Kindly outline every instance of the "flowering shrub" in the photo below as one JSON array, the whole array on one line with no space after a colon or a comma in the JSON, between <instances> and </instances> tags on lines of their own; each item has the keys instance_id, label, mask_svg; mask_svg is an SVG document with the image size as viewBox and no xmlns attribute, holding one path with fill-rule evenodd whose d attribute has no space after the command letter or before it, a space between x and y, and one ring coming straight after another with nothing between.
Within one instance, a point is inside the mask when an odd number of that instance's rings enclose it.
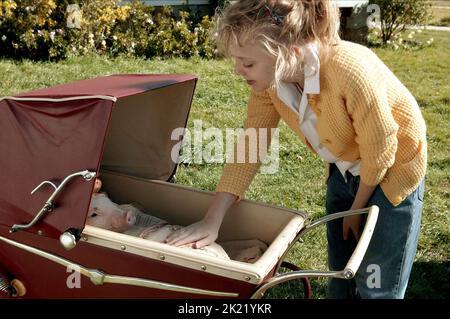
<instances>
[{"instance_id":1,"label":"flowering shrub","mask_svg":"<svg viewBox=\"0 0 450 319\"><path fill-rule=\"evenodd\" d=\"M189 15L187 12L180 12L180 20L177 21L171 17L172 15L172 11L170 7L165 7L163 12L156 15L155 20L159 27L155 32L150 35L146 53L147 56L168 56L181 57L198 56L200 53L197 48L198 40L198 33L197 28L192 31L192 22L187 20Z\"/></svg>"},{"instance_id":2,"label":"flowering shrub","mask_svg":"<svg viewBox=\"0 0 450 319\"><path fill-rule=\"evenodd\" d=\"M108 51L107 41L113 38L113 34L116 26L127 19L131 10L130 6L119 6L119 0L82 0L80 3L81 18L80 16L80 28L73 27L70 31L71 35L70 48L72 54L85 54L89 52L93 52L104 53Z\"/></svg>"},{"instance_id":3,"label":"flowering shrub","mask_svg":"<svg viewBox=\"0 0 450 319\"><path fill-rule=\"evenodd\" d=\"M162 12L155 14L153 7L144 5L141 1L135 0L126 5L120 5L120 0L78 0L79 18L78 25L71 22L71 11L67 9L72 5L71 0L6 0L0 2L0 56L19 58L29 58L39 60L56 60L64 58L68 55L83 55L91 52L115 56L121 54L130 56L159 57L185 57L196 56L212 58L214 51L214 44L209 39L209 31L211 27L211 21L207 15L198 23L194 25L193 18L186 12L180 12L179 17L175 17L170 7L164 7Z\"/></svg>"},{"instance_id":4,"label":"flowering shrub","mask_svg":"<svg viewBox=\"0 0 450 319\"><path fill-rule=\"evenodd\" d=\"M210 59L216 56L217 51L215 44L211 39L210 31L214 29L213 23L208 16L204 16L201 22L197 26L193 31L197 34L198 42L202 44L198 48L199 52L198 52L200 56Z\"/></svg>"},{"instance_id":5,"label":"flowering shrub","mask_svg":"<svg viewBox=\"0 0 450 319\"><path fill-rule=\"evenodd\" d=\"M67 37L61 19L61 7L68 1L41 0L43 1L23 0L8 0L0 2L0 55L12 57L28 57L34 59L59 59L65 55L65 48L67 44Z\"/></svg>"},{"instance_id":6,"label":"flowering shrub","mask_svg":"<svg viewBox=\"0 0 450 319\"><path fill-rule=\"evenodd\" d=\"M157 32L153 16L154 7L144 5L138 1L133 1L128 9L126 18L118 21L110 35L105 42L109 54L115 56L119 54L130 56L145 56L145 53L149 44L149 39L153 33Z\"/></svg>"},{"instance_id":7,"label":"flowering shrub","mask_svg":"<svg viewBox=\"0 0 450 319\"><path fill-rule=\"evenodd\" d=\"M409 30L405 33L399 34L394 35L391 40L386 40L388 41L384 42L383 41L380 29L371 29L369 33L368 38L369 45L377 47L377 46L381 46L390 48L396 50L402 49L411 50L417 50L429 46L433 44L434 40L435 39L431 38L427 40L420 40L416 38L416 34L422 33L422 29L413 30Z\"/></svg>"},{"instance_id":8,"label":"flowering shrub","mask_svg":"<svg viewBox=\"0 0 450 319\"><path fill-rule=\"evenodd\" d=\"M377 6L380 8L381 14L380 18L381 32L380 37L384 44L388 41L394 41L395 37L398 37L404 31L405 31L408 25L422 25L427 23L431 16L431 12L430 10L432 6L431 2L426 0L370 0L369 3Z\"/></svg>"}]
</instances>

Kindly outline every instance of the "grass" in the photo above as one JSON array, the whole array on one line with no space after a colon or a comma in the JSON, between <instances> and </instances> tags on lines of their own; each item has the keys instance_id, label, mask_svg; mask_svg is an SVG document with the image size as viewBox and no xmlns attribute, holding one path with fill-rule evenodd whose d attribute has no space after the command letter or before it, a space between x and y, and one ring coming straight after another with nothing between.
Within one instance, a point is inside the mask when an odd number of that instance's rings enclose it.
<instances>
[{"instance_id":1,"label":"grass","mask_svg":"<svg viewBox=\"0 0 450 319\"><path fill-rule=\"evenodd\" d=\"M432 1L433 6L431 10L432 10L432 18L430 22L430 25L443 26L450 26L450 3L447 1Z\"/></svg>"},{"instance_id":2,"label":"grass","mask_svg":"<svg viewBox=\"0 0 450 319\"><path fill-rule=\"evenodd\" d=\"M416 259L406 298L450 298L450 293L450 167L450 118L449 105L450 95L449 60L450 44L449 33L425 31L419 36L425 38L434 37L433 46L416 51L393 51L386 49L375 49L377 53L417 98L427 123L429 148L429 164L426 179L426 194L421 235ZM193 128L193 120L202 119L204 128L213 126L220 129L240 127L246 112L246 101L249 91L244 81L234 75L232 65L229 61L183 60L147 60L126 58L108 59L104 57L90 56L73 58L57 63L16 62L9 60L0 60L0 72L2 79L0 86L0 96L17 94L24 91L107 74L122 73L192 73L198 75L199 79L187 128ZM323 180L323 163L307 150L285 124L280 124L280 158L279 171L272 175L258 174L247 193L247 198L254 200L305 211L313 220L324 215L325 187ZM288 255L288 259L304 269L326 269L326 241L324 228L306 235L303 244L298 244ZM177 183L213 191L222 171L222 164L193 164L179 166L177 173ZM314 298L325 298L326 280L312 280ZM291 288L272 292L275 298L289 298L295 291Z\"/></svg>"},{"instance_id":3,"label":"grass","mask_svg":"<svg viewBox=\"0 0 450 319\"><path fill-rule=\"evenodd\" d=\"M437 8L433 7L432 10L432 18L429 24L431 25L440 26L445 26L449 27L450 25L450 6L446 8L441 7Z\"/></svg>"}]
</instances>

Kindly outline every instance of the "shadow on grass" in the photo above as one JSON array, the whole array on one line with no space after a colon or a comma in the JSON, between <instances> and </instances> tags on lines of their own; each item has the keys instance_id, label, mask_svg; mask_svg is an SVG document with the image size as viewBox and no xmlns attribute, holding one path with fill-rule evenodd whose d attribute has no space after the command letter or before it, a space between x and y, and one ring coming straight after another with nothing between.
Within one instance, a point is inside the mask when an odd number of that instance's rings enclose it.
<instances>
[{"instance_id":1,"label":"shadow on grass","mask_svg":"<svg viewBox=\"0 0 450 319\"><path fill-rule=\"evenodd\" d=\"M442 262L423 262L419 261L414 263L411 274L408 287L405 298L410 299L450 299L450 261Z\"/></svg>"}]
</instances>

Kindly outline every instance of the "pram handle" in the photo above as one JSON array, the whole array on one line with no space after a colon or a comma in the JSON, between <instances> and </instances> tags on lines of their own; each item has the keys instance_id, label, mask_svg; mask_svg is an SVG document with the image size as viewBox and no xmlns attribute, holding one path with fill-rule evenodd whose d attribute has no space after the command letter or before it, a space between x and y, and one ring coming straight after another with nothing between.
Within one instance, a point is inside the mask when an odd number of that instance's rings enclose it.
<instances>
[{"instance_id":1,"label":"pram handle","mask_svg":"<svg viewBox=\"0 0 450 319\"><path fill-rule=\"evenodd\" d=\"M346 279L350 279L354 277L361 263L369 245L377 222L379 211L378 206L373 206L369 208L368 217L364 228L360 238L355 249L346 266L344 270L344 275Z\"/></svg>"},{"instance_id":2,"label":"pram handle","mask_svg":"<svg viewBox=\"0 0 450 319\"><path fill-rule=\"evenodd\" d=\"M31 193L32 195L36 191L42 186L46 184L50 184L55 190L45 203L44 205L38 213L29 224L14 224L10 229L10 233L16 232L20 230L29 228L33 226L41 219L42 219L45 214L52 211L54 207L54 203L53 202L58 195L62 190L67 183L73 178L77 176L81 176L87 181L91 180L96 177L96 173L88 170L77 172L69 175L63 180L59 186L57 186L53 183L49 181L44 181L37 186Z\"/></svg>"},{"instance_id":3,"label":"pram handle","mask_svg":"<svg viewBox=\"0 0 450 319\"><path fill-rule=\"evenodd\" d=\"M340 271L328 271L306 270L300 270L278 275L271 278L264 284L259 287L253 294L251 298L261 298L267 289L287 281L308 277L330 277L344 279L350 279L354 277L360 265L368 247L373 234L378 217L379 210L378 206L370 206L372 207L362 209L346 211L328 215L310 223L301 230L293 242L294 243L303 235L313 229L320 225L323 225L331 221L348 216L368 213L368 216L363 231L356 247L353 253L344 269ZM280 261L284 261L284 254L280 259ZM285 255L289 250L287 248Z\"/></svg>"}]
</instances>

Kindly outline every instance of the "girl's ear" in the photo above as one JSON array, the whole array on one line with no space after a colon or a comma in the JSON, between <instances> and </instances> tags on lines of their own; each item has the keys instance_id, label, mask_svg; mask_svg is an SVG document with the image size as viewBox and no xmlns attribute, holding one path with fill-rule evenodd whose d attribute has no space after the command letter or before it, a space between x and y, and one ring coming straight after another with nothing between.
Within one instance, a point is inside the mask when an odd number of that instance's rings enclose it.
<instances>
[{"instance_id":1,"label":"girl's ear","mask_svg":"<svg viewBox=\"0 0 450 319\"><path fill-rule=\"evenodd\" d=\"M102 183L100 179L98 178L96 178L95 181L93 192L94 193L99 193L100 190L102 186Z\"/></svg>"},{"instance_id":2,"label":"girl's ear","mask_svg":"<svg viewBox=\"0 0 450 319\"><path fill-rule=\"evenodd\" d=\"M292 50L297 57L301 57L302 55L302 49L298 46L292 46Z\"/></svg>"}]
</instances>

